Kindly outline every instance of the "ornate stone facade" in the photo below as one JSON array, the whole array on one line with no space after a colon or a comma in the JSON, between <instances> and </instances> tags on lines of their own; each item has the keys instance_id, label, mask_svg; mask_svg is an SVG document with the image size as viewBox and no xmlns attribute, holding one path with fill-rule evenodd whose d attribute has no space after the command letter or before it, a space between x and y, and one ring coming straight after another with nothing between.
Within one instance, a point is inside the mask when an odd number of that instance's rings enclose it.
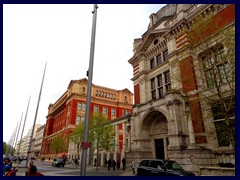
<instances>
[{"instance_id":1,"label":"ornate stone facade","mask_svg":"<svg viewBox=\"0 0 240 180\"><path fill-rule=\"evenodd\" d=\"M221 161L217 156L219 150L227 157L231 157L229 163L235 164L232 146L220 147L216 137L216 131L212 132L215 128L212 116L205 117L210 113L203 108L206 101L199 101L200 97L205 93L211 91L206 81L205 76L198 71L199 66L197 59L203 52L200 48L203 43L203 39L208 41L209 46L213 48L216 44L223 43L223 36L220 34L227 29L235 27L235 6L230 4L170 4L165 6L156 13L150 14L150 22L147 30L142 36L142 38L135 39L133 47L134 55L128 62L132 65L133 69L134 94L135 102L131 119L131 150L127 155L128 163L133 159L138 163L145 158L150 158L175 159L186 169L198 173L201 166L216 165ZM193 31L194 26L198 24L199 18L205 22L209 20L212 24L205 29L202 25ZM198 30L199 38L197 42L190 38L190 34ZM235 56L231 59L235 62Z\"/></svg>"}]
</instances>

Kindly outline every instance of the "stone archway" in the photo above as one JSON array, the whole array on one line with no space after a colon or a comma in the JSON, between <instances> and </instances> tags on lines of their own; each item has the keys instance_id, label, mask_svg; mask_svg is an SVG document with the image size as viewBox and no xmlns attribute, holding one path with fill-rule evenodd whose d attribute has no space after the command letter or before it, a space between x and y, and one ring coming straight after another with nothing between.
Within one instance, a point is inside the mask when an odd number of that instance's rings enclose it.
<instances>
[{"instance_id":1,"label":"stone archway","mask_svg":"<svg viewBox=\"0 0 240 180\"><path fill-rule=\"evenodd\" d=\"M152 151L152 157L155 158L161 159L165 159L169 156L167 156L168 136L168 128L167 119L164 114L156 110L154 110L152 111L147 113L142 122L141 130L142 138L145 139L149 139L150 144Z\"/></svg>"}]
</instances>

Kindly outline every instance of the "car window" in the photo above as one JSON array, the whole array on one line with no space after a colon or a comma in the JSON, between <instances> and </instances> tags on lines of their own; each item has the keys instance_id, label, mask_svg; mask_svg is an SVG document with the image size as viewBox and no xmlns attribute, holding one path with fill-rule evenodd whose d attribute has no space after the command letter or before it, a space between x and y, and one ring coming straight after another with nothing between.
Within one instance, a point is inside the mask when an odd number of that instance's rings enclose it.
<instances>
[{"instance_id":1,"label":"car window","mask_svg":"<svg viewBox=\"0 0 240 180\"><path fill-rule=\"evenodd\" d=\"M173 161L165 161L165 163L168 169L175 170L182 170L183 169L177 162Z\"/></svg>"},{"instance_id":2,"label":"car window","mask_svg":"<svg viewBox=\"0 0 240 180\"><path fill-rule=\"evenodd\" d=\"M158 161L156 161L156 168L161 169L165 169L165 167L163 163L164 162Z\"/></svg>"},{"instance_id":3,"label":"car window","mask_svg":"<svg viewBox=\"0 0 240 180\"><path fill-rule=\"evenodd\" d=\"M166 168L165 167L164 164L160 161L156 161L152 160L154 161L149 161L149 166L153 168L162 169Z\"/></svg>"},{"instance_id":4,"label":"car window","mask_svg":"<svg viewBox=\"0 0 240 180\"><path fill-rule=\"evenodd\" d=\"M147 160L143 160L142 162L141 160L140 166L147 166Z\"/></svg>"}]
</instances>

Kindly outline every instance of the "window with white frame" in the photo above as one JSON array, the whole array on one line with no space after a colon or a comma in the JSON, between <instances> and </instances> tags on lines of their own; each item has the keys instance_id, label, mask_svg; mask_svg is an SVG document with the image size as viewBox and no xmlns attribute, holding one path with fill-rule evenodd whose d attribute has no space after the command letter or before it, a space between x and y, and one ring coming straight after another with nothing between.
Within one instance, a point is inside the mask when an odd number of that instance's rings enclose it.
<instances>
[{"instance_id":1,"label":"window with white frame","mask_svg":"<svg viewBox=\"0 0 240 180\"><path fill-rule=\"evenodd\" d=\"M82 110L85 111L86 111L86 103L81 104L83 105Z\"/></svg>"},{"instance_id":2,"label":"window with white frame","mask_svg":"<svg viewBox=\"0 0 240 180\"><path fill-rule=\"evenodd\" d=\"M71 104L69 104L68 107L68 113L69 113L71 108Z\"/></svg>"},{"instance_id":3,"label":"window with white frame","mask_svg":"<svg viewBox=\"0 0 240 180\"><path fill-rule=\"evenodd\" d=\"M99 106L98 105L94 105L94 113L98 113L99 111Z\"/></svg>"},{"instance_id":4,"label":"window with white frame","mask_svg":"<svg viewBox=\"0 0 240 180\"><path fill-rule=\"evenodd\" d=\"M81 116L77 115L76 120L76 125L79 125L81 121Z\"/></svg>"},{"instance_id":5,"label":"window with white frame","mask_svg":"<svg viewBox=\"0 0 240 180\"><path fill-rule=\"evenodd\" d=\"M108 113L108 108L107 107L103 107L102 113L105 115L109 114Z\"/></svg>"},{"instance_id":6,"label":"window with white frame","mask_svg":"<svg viewBox=\"0 0 240 180\"><path fill-rule=\"evenodd\" d=\"M82 110L82 103L80 102L78 102L77 110L80 111Z\"/></svg>"},{"instance_id":7,"label":"window with white frame","mask_svg":"<svg viewBox=\"0 0 240 180\"><path fill-rule=\"evenodd\" d=\"M111 116L114 117L116 116L116 109L115 108L111 108Z\"/></svg>"}]
</instances>

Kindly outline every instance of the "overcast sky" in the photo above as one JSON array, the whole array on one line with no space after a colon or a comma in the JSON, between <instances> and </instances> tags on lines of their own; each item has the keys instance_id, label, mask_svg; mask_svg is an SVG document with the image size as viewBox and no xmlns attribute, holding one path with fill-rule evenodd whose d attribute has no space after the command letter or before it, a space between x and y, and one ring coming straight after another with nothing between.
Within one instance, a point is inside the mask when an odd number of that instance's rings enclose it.
<instances>
[{"instance_id":1,"label":"overcast sky","mask_svg":"<svg viewBox=\"0 0 240 180\"><path fill-rule=\"evenodd\" d=\"M28 130L33 126L45 63L47 62L46 72L37 117L36 123L45 124L48 111L48 105L55 102L66 90L71 80L86 78L86 72L89 66L91 34L92 30L93 4L53 4L41 5L33 4L29 5L21 4L16 5L10 4L3 4L3 140L8 143L21 117L23 111L23 116L18 138L20 140L29 97L31 96L23 137L26 135ZM158 4L133 4L120 5L114 4L99 4L97 12L97 21L93 76L93 84L115 89L119 90L127 88L133 93L133 83L131 79L133 76L133 68L127 61L133 56L133 40L140 37L147 29L149 22L149 17L151 13L155 13L164 5Z\"/></svg>"}]
</instances>

